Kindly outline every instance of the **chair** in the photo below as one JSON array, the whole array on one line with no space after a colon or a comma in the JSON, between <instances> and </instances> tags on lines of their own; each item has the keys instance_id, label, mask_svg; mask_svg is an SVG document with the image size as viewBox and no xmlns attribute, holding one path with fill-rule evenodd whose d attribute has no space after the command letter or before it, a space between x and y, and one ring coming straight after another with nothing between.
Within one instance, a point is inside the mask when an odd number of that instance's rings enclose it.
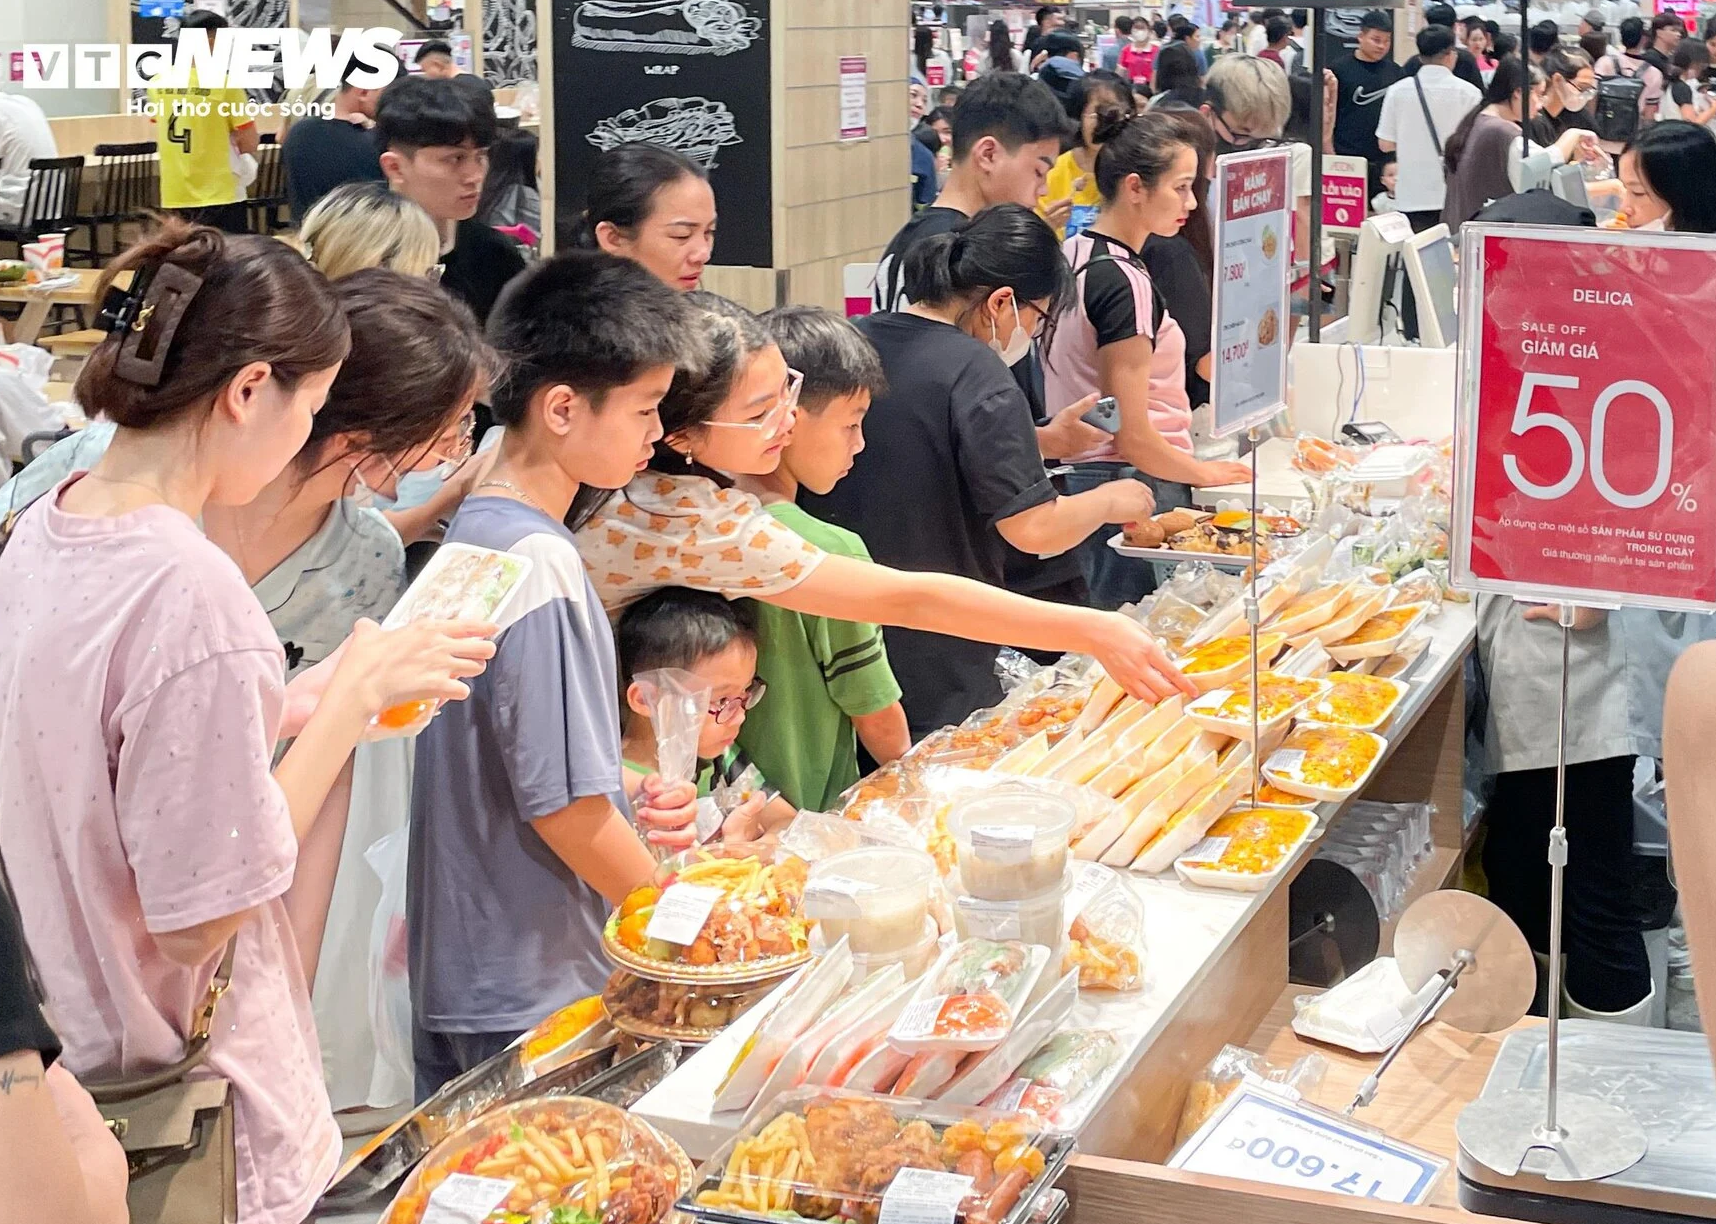
<instances>
[{"instance_id":1,"label":"chair","mask_svg":"<svg viewBox=\"0 0 1716 1224\"><path fill-rule=\"evenodd\" d=\"M29 173L18 221L13 225L0 227L0 243L11 243L21 249L24 244L36 240L44 233L67 232L89 226L89 219L78 215L84 160L79 156L33 159L29 164Z\"/></svg>"},{"instance_id":2,"label":"chair","mask_svg":"<svg viewBox=\"0 0 1716 1224\"><path fill-rule=\"evenodd\" d=\"M288 201L285 171L281 148L274 133L262 136L256 155L258 162L258 175L251 188L252 231L261 234L270 234L289 228L289 223L284 216Z\"/></svg>"},{"instance_id":3,"label":"chair","mask_svg":"<svg viewBox=\"0 0 1716 1224\"><path fill-rule=\"evenodd\" d=\"M132 143L96 145L93 151L99 183L99 194L94 214L87 219L90 232L89 248L79 250L78 256L88 258L89 266L100 267L121 249L121 226L138 219L159 205L159 161L154 141ZM101 240L105 225L108 241Z\"/></svg>"}]
</instances>

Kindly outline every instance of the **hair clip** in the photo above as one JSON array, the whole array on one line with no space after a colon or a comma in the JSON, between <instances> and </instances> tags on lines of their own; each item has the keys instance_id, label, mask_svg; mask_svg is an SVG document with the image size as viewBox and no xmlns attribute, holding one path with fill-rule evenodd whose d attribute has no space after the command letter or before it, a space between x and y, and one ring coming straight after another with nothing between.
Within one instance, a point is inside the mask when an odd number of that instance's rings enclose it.
<instances>
[{"instance_id":1,"label":"hair clip","mask_svg":"<svg viewBox=\"0 0 1716 1224\"><path fill-rule=\"evenodd\" d=\"M114 368L116 376L144 387L158 387L164 375L164 367L177 332L194 298L204 283L203 278L175 264L167 263L157 267L142 285L133 288L134 307L120 307L115 318L124 318L124 329Z\"/></svg>"}]
</instances>

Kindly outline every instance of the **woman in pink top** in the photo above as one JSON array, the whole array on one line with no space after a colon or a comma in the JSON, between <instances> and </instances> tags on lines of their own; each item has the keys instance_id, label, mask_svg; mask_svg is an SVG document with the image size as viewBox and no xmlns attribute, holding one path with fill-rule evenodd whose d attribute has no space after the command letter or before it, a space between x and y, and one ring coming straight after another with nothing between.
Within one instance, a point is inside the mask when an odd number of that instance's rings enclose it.
<instances>
[{"instance_id":1,"label":"woman in pink top","mask_svg":"<svg viewBox=\"0 0 1716 1224\"><path fill-rule=\"evenodd\" d=\"M79 375L78 400L118 425L109 449L90 472L77 472L18 517L0 568L0 844L72 1071L99 1082L177 1062L216 965L230 940L236 946L231 990L220 1002L205 1070L231 1082L240 1216L247 1224L299 1224L326 1183L339 1155L302 968L280 897L292 883L299 844L376 711L424 696L457 701L492 650L483 626L423 624L388 633L363 621L334 657L285 686L281 645L238 567L197 529L205 505L248 505L301 449L349 346L347 319L321 275L284 244L171 222L113 266L135 272L134 289L108 311L113 329ZM271 764L277 740L297 736L275 768Z\"/></svg>"},{"instance_id":2,"label":"woman in pink top","mask_svg":"<svg viewBox=\"0 0 1716 1224\"><path fill-rule=\"evenodd\" d=\"M1245 464L1199 462L1191 451L1191 409L1185 385L1185 337L1153 284L1139 254L1150 235L1177 235L1196 206L1194 186L1199 170L1198 153L1171 120L1151 110L1096 133L1101 147L1093 169L1103 205L1094 224L1063 247L1079 285L1076 300L1057 317L1044 363L1046 399L1050 404L1072 404L1094 391L1118 399L1119 425L1111 440L1087 454L1071 456L1076 468L1067 478L1069 491L1088 489L1117 478L1141 474L1153 485L1158 511L1189 504L1189 486L1227 483L1250 477ZM1148 593L1154 586L1151 568L1118 556L1106 543L1114 530L1098 531L1081 548L1087 576L1097 606L1118 607Z\"/></svg>"}]
</instances>

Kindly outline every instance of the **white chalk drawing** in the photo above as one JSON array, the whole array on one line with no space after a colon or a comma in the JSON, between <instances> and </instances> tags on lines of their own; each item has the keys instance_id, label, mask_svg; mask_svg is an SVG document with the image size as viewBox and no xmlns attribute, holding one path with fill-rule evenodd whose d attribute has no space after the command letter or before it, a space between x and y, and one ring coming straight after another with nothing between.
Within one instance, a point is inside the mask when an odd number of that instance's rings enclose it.
<instances>
[{"instance_id":1,"label":"white chalk drawing","mask_svg":"<svg viewBox=\"0 0 1716 1224\"><path fill-rule=\"evenodd\" d=\"M726 55L747 49L760 35L762 22L733 0L583 0L573 10L571 45L594 50L683 55Z\"/></svg>"},{"instance_id":2,"label":"white chalk drawing","mask_svg":"<svg viewBox=\"0 0 1716 1224\"><path fill-rule=\"evenodd\" d=\"M536 15L534 0L486 0L483 5L484 29L482 45L485 77L496 87L506 87L537 79L537 44Z\"/></svg>"},{"instance_id":3,"label":"white chalk drawing","mask_svg":"<svg viewBox=\"0 0 1716 1224\"><path fill-rule=\"evenodd\" d=\"M585 137L588 142L605 151L633 142L650 142L678 151L708 170L715 169L720 148L743 143L736 132L733 115L724 104L701 97L659 99L599 121L594 130Z\"/></svg>"}]
</instances>

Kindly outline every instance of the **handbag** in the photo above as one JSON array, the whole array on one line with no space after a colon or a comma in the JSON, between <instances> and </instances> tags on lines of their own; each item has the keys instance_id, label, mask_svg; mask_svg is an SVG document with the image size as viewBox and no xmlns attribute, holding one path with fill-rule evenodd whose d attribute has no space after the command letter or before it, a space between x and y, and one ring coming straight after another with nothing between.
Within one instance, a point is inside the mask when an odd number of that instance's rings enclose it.
<instances>
[{"instance_id":1,"label":"handbag","mask_svg":"<svg viewBox=\"0 0 1716 1224\"><path fill-rule=\"evenodd\" d=\"M234 1112L230 1083L223 1078L190 1076L205 1062L219 999L230 989L237 935L228 943L203 1001L196 1011L184 1059L156 1071L109 1082L84 1084L125 1152L130 1176L127 1198L131 1219L152 1224L235 1224L238 1218Z\"/></svg>"}]
</instances>

